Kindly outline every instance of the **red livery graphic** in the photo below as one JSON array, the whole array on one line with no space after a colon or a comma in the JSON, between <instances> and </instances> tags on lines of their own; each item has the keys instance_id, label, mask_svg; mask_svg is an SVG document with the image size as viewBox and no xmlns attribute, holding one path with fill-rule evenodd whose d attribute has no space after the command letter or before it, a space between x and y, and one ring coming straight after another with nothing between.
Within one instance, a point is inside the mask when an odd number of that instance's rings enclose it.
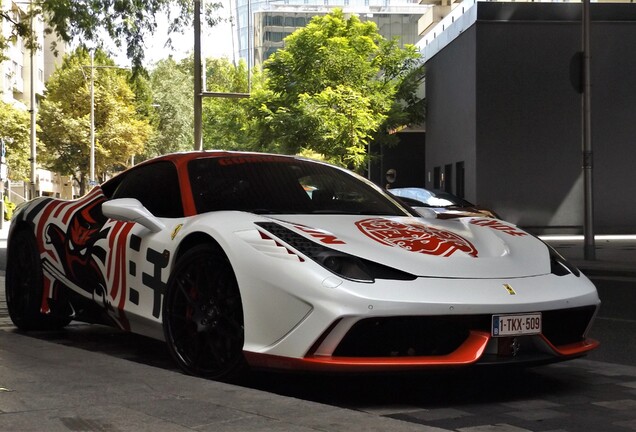
<instances>
[{"instance_id":1,"label":"red livery graphic","mask_svg":"<svg viewBox=\"0 0 636 432\"><path fill-rule=\"evenodd\" d=\"M422 224L411 223L407 224L387 219L374 218L355 222L358 229L371 238L388 246L396 246L414 252L438 256L448 257L458 250L473 257L477 257L478 251L469 241L454 233Z\"/></svg>"},{"instance_id":2,"label":"red livery graphic","mask_svg":"<svg viewBox=\"0 0 636 432\"><path fill-rule=\"evenodd\" d=\"M328 244L345 244L345 242L339 239L333 235L323 231L314 229L300 225L294 225L294 227L308 234L317 239L323 243Z\"/></svg>"},{"instance_id":3,"label":"red livery graphic","mask_svg":"<svg viewBox=\"0 0 636 432\"><path fill-rule=\"evenodd\" d=\"M40 244L44 275L44 290L41 308L42 313L49 313L49 299L54 298L58 288L56 279L63 281L77 292L96 301L121 328L129 330L129 323L124 311L126 288L126 268L125 255L127 238L133 224L120 222L108 221L101 212L101 204L106 200L100 188L95 188L82 201L50 201L44 209L38 223L37 236L43 240ZM108 251L99 243L104 240L109 245ZM116 249L117 254L109 253Z\"/></svg>"},{"instance_id":4,"label":"red livery graphic","mask_svg":"<svg viewBox=\"0 0 636 432\"><path fill-rule=\"evenodd\" d=\"M470 221L471 224L479 226L488 227L495 230L500 231L512 236L525 236L528 234L525 232L520 230L513 226L508 225L491 219L475 219Z\"/></svg>"}]
</instances>

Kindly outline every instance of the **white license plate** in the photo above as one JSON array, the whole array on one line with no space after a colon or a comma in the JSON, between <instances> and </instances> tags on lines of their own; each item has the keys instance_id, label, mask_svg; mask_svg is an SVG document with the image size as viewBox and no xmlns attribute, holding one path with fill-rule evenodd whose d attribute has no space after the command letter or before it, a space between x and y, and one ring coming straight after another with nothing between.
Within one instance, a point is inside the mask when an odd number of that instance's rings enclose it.
<instances>
[{"instance_id":1,"label":"white license plate","mask_svg":"<svg viewBox=\"0 0 636 432\"><path fill-rule=\"evenodd\" d=\"M541 313L529 313L527 314L517 314L495 315L492 316L492 326L491 333L493 337L497 337L538 334L542 332L542 317Z\"/></svg>"}]
</instances>

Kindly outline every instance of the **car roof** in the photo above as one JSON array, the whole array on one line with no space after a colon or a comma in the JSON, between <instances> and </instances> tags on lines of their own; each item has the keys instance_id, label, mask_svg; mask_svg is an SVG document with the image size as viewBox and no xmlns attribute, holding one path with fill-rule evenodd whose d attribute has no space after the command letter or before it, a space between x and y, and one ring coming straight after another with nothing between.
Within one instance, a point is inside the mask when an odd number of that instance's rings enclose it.
<instances>
[{"instance_id":1,"label":"car roof","mask_svg":"<svg viewBox=\"0 0 636 432\"><path fill-rule=\"evenodd\" d=\"M298 157L294 156L255 152L239 151L217 150L205 150L201 151L192 151L173 153L159 156L139 163L138 165L142 165L152 163L163 161L168 161L172 162L176 165L186 164L191 161L196 159L207 158L238 157L242 156L251 158L258 157L265 157L269 159L274 158L287 158L298 159Z\"/></svg>"}]
</instances>

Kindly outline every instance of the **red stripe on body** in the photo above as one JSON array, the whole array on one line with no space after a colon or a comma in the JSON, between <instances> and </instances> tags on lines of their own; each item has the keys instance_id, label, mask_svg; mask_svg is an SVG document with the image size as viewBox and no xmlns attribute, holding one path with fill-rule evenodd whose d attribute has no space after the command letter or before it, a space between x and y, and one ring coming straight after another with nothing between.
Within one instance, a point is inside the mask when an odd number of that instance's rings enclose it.
<instances>
[{"instance_id":1,"label":"red stripe on body","mask_svg":"<svg viewBox=\"0 0 636 432\"><path fill-rule=\"evenodd\" d=\"M126 253L127 249L128 237L134 225L133 223L127 223L119 236L117 250L116 252L118 256L119 266L118 264L119 277L121 288L121 294L118 306L118 309L122 310L125 304L127 288L126 281L126 264L127 260Z\"/></svg>"},{"instance_id":2,"label":"red stripe on body","mask_svg":"<svg viewBox=\"0 0 636 432\"><path fill-rule=\"evenodd\" d=\"M107 280L111 280L111 276L114 264L113 263L113 255L115 240L118 233L124 225L124 222L116 222L109 232L108 237L108 250L110 254L108 258L107 269ZM117 288L114 288L111 292L111 296L114 300L117 292ZM115 260L117 256L115 252Z\"/></svg>"},{"instance_id":3,"label":"red stripe on body","mask_svg":"<svg viewBox=\"0 0 636 432\"><path fill-rule=\"evenodd\" d=\"M70 202L62 202L58 201L57 203L62 205L58 206L58 207L56 211L53 215L54 218L58 218L63 210L73 203L72 201Z\"/></svg>"},{"instance_id":4,"label":"red stripe on body","mask_svg":"<svg viewBox=\"0 0 636 432\"><path fill-rule=\"evenodd\" d=\"M94 202L96 198L103 196L100 188L95 188L84 197L79 200L70 207L64 215L62 219L63 224L67 225L69 221L72 216L79 208L83 207L87 207Z\"/></svg>"},{"instance_id":5,"label":"red stripe on body","mask_svg":"<svg viewBox=\"0 0 636 432\"><path fill-rule=\"evenodd\" d=\"M112 288L110 292L110 297L115 300L120 296L117 307L118 309L122 309L125 303L126 289L126 264L127 260L126 255L128 239L130 232L134 226L134 223L120 222L116 222L112 228L108 236L109 250L111 254L108 259L107 270L107 280L112 281Z\"/></svg>"},{"instance_id":6,"label":"red stripe on body","mask_svg":"<svg viewBox=\"0 0 636 432\"><path fill-rule=\"evenodd\" d=\"M44 229L47 222L52 211L62 203L61 201L51 201L43 210L40 216L36 230L36 235L38 242L38 246L41 254L47 252L44 248Z\"/></svg>"}]
</instances>

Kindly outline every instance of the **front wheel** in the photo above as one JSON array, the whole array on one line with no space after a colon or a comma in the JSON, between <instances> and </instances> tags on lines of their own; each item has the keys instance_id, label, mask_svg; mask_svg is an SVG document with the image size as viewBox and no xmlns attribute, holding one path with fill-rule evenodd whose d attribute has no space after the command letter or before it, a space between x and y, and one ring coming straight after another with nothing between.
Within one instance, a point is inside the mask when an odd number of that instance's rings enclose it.
<instances>
[{"instance_id":1,"label":"front wheel","mask_svg":"<svg viewBox=\"0 0 636 432\"><path fill-rule=\"evenodd\" d=\"M238 286L232 267L224 255L210 245L203 244L192 248L179 258L170 277L163 305L163 321L164 333L170 353L181 369L190 374L222 381L236 381L246 367L243 351L244 335L242 303Z\"/></svg>"},{"instance_id":2,"label":"front wheel","mask_svg":"<svg viewBox=\"0 0 636 432\"><path fill-rule=\"evenodd\" d=\"M40 313L43 297L43 277L42 265L34 233L27 229L20 229L11 236L7 257L6 282L5 287L7 306L11 320L20 330L55 330L65 327L71 320L69 318L55 314L55 307L47 314Z\"/></svg>"}]
</instances>

